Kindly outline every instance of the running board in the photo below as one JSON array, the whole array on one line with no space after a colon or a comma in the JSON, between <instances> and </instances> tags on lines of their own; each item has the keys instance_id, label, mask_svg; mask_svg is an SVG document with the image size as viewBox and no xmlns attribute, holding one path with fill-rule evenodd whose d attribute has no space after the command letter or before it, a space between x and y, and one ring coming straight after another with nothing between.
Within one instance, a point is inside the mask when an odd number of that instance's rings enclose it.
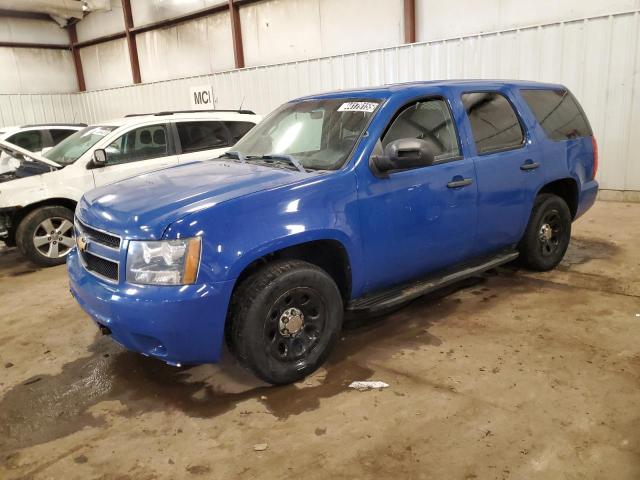
<instances>
[{"instance_id":1,"label":"running board","mask_svg":"<svg viewBox=\"0 0 640 480\"><path fill-rule=\"evenodd\" d=\"M443 274L429 277L423 280L407 284L377 293L367 295L351 301L347 306L347 311L357 313L371 313L396 307L414 299L467 278L474 276L514 260L518 257L519 253L515 251L507 251L478 263L467 264L462 270L444 272Z\"/></svg>"}]
</instances>

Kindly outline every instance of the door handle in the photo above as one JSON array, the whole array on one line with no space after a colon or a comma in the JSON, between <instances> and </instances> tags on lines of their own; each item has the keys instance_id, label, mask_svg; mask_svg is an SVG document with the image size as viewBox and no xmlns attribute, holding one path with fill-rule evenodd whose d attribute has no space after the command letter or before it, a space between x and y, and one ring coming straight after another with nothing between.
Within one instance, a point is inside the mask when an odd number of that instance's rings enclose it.
<instances>
[{"instance_id":1,"label":"door handle","mask_svg":"<svg viewBox=\"0 0 640 480\"><path fill-rule=\"evenodd\" d=\"M534 170L540 167L540 163L531 161L532 160L526 160L525 163L520 166L520 169L524 171L530 170Z\"/></svg>"},{"instance_id":2,"label":"door handle","mask_svg":"<svg viewBox=\"0 0 640 480\"><path fill-rule=\"evenodd\" d=\"M472 184L472 179L470 178L462 179L462 178L458 180L453 180L448 183L447 182L447 187L450 188L459 188L467 186Z\"/></svg>"}]
</instances>

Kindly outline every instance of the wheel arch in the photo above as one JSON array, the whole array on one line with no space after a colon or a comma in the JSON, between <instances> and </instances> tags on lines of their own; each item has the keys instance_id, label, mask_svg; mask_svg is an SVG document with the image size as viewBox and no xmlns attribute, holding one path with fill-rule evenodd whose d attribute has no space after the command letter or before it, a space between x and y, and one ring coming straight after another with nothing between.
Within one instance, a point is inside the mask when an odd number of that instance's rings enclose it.
<instances>
[{"instance_id":1,"label":"wheel arch","mask_svg":"<svg viewBox=\"0 0 640 480\"><path fill-rule=\"evenodd\" d=\"M67 208L74 212L77 204L77 201L64 197L54 197L27 205L17 209L12 218L12 226L9 232L8 241L15 243L16 230L24 218L33 211L39 208L47 206L62 206Z\"/></svg>"},{"instance_id":2,"label":"wheel arch","mask_svg":"<svg viewBox=\"0 0 640 480\"><path fill-rule=\"evenodd\" d=\"M569 177L565 178L559 179L547 183L540 188L536 196L545 193L553 194L558 196L563 199L569 208L571 214L572 220L575 219L578 209L579 200L578 191L578 184L575 179Z\"/></svg>"},{"instance_id":3,"label":"wheel arch","mask_svg":"<svg viewBox=\"0 0 640 480\"><path fill-rule=\"evenodd\" d=\"M352 286L352 263L346 246L341 241L334 238L318 238L269 249L267 253L261 252L261 255L245 265L241 270L234 283L232 297L238 287L245 279L264 265L272 261L284 259L293 260L302 260L317 266L327 272L335 282L345 302L350 298Z\"/></svg>"}]
</instances>

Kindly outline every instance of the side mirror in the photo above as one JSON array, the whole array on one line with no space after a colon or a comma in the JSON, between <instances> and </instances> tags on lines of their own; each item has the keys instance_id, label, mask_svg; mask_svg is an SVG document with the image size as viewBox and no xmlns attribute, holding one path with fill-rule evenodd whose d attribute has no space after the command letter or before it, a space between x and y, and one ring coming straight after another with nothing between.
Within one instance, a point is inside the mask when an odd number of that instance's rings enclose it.
<instances>
[{"instance_id":1,"label":"side mirror","mask_svg":"<svg viewBox=\"0 0 640 480\"><path fill-rule=\"evenodd\" d=\"M42 155L46 154L49 151L54 147L46 147L42 149L40 153Z\"/></svg>"},{"instance_id":2,"label":"side mirror","mask_svg":"<svg viewBox=\"0 0 640 480\"><path fill-rule=\"evenodd\" d=\"M103 167L106 166L107 162L107 155L105 150L103 149L96 149L93 154L93 156L92 167L97 168Z\"/></svg>"},{"instance_id":3,"label":"side mirror","mask_svg":"<svg viewBox=\"0 0 640 480\"><path fill-rule=\"evenodd\" d=\"M376 155L372 156L373 163L380 173L385 173L390 171L424 167L432 165L435 160L434 153L429 143L424 140L415 138L405 138L396 140L388 144L384 150L384 155Z\"/></svg>"}]
</instances>

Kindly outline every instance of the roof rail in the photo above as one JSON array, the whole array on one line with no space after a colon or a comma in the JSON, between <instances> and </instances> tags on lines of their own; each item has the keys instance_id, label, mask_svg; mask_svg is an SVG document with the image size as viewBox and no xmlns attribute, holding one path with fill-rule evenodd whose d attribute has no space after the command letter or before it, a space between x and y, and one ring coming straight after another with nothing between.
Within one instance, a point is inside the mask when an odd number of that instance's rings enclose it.
<instances>
[{"instance_id":1,"label":"roof rail","mask_svg":"<svg viewBox=\"0 0 640 480\"><path fill-rule=\"evenodd\" d=\"M255 115L255 112L251 110L241 109L236 110L232 109L213 109L209 110L186 110L168 111L164 111L153 113L139 113L129 114L125 115L125 118L139 116L160 116L177 114L182 113L208 113L212 112L216 113L235 113L244 114Z\"/></svg>"},{"instance_id":2,"label":"roof rail","mask_svg":"<svg viewBox=\"0 0 640 480\"><path fill-rule=\"evenodd\" d=\"M87 127L87 124L83 123L43 123L39 124L30 124L22 125L18 128L31 128L35 127L54 126L58 126L79 127Z\"/></svg>"}]
</instances>

